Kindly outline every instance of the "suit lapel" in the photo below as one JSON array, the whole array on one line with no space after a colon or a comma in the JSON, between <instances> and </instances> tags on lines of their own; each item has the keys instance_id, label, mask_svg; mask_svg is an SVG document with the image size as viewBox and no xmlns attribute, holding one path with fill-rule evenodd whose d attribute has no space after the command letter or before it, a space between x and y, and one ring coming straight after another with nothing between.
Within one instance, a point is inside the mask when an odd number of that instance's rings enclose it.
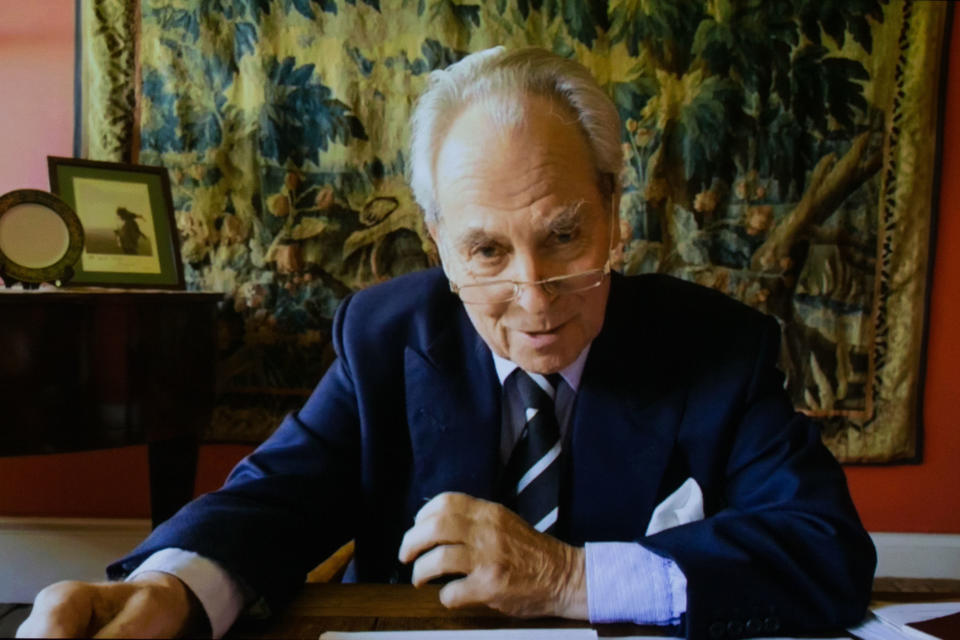
<instances>
[{"instance_id":1,"label":"suit lapel","mask_svg":"<svg viewBox=\"0 0 960 640\"><path fill-rule=\"evenodd\" d=\"M461 491L480 498L493 499L499 466L499 445L501 418L501 392L489 350L478 335L458 302L455 320L422 352L409 347L405 350L405 378L408 422L413 456L410 514L414 514L426 500L444 491Z\"/></svg>"},{"instance_id":2,"label":"suit lapel","mask_svg":"<svg viewBox=\"0 0 960 640\"><path fill-rule=\"evenodd\" d=\"M588 541L629 540L642 537L662 489L661 483L672 455L686 397L685 388L673 383L662 336L652 334L645 325L643 309L633 308L637 303L626 298L622 282L614 278L603 330L592 345L578 393L570 430L568 468L566 532L570 542L578 544Z\"/></svg>"}]
</instances>

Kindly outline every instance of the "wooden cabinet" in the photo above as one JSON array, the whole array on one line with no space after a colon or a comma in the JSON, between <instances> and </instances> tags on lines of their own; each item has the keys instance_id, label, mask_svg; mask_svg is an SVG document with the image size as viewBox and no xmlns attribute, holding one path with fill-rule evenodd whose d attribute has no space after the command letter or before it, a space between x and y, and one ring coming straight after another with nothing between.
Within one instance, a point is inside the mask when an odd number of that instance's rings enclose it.
<instances>
[{"instance_id":1,"label":"wooden cabinet","mask_svg":"<svg viewBox=\"0 0 960 640\"><path fill-rule=\"evenodd\" d=\"M0 291L0 456L58 453L147 443L149 453L152 519L155 525L170 516L192 497L199 435L211 418L215 392L216 308L221 294L184 292L88 290Z\"/></svg>"}]
</instances>

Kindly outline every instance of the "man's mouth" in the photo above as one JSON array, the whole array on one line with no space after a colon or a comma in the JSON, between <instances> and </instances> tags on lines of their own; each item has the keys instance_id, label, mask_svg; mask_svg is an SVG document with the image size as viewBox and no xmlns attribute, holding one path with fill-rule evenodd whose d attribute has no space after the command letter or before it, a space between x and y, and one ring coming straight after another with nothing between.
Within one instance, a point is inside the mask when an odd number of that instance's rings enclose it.
<instances>
[{"instance_id":1,"label":"man's mouth","mask_svg":"<svg viewBox=\"0 0 960 640\"><path fill-rule=\"evenodd\" d=\"M562 328L565 323L559 323L547 328L518 329L519 332L529 335L545 335L554 334Z\"/></svg>"},{"instance_id":2,"label":"man's mouth","mask_svg":"<svg viewBox=\"0 0 960 640\"><path fill-rule=\"evenodd\" d=\"M523 336L525 340L532 344L536 348L545 348L554 344L559 338L559 333L566 323L564 322L545 328L517 329L517 332Z\"/></svg>"}]
</instances>

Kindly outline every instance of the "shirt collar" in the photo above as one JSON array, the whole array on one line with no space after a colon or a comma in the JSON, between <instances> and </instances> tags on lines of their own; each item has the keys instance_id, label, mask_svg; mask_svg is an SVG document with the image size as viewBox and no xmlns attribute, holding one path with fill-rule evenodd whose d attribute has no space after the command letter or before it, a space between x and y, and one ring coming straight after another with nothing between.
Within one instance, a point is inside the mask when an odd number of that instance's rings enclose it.
<instances>
[{"instance_id":1,"label":"shirt collar","mask_svg":"<svg viewBox=\"0 0 960 640\"><path fill-rule=\"evenodd\" d=\"M587 345L573 362L559 372L561 376L570 388L575 392L578 390L586 359L592 343ZM517 364L509 360L498 355L491 350L498 378L502 387L507 377L516 369L520 367Z\"/></svg>"}]
</instances>

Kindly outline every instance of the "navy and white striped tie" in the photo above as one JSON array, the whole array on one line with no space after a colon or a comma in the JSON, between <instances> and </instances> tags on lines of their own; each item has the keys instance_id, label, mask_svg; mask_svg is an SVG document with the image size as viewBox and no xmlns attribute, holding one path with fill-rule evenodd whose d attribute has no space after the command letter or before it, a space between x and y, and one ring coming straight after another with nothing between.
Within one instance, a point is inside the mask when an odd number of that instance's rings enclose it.
<instances>
[{"instance_id":1,"label":"navy and white striped tie","mask_svg":"<svg viewBox=\"0 0 960 640\"><path fill-rule=\"evenodd\" d=\"M561 443L560 432L554 409L555 394L561 379L558 373L539 378L546 381L544 388L525 372L517 368L513 376L525 409L526 423L519 439L512 452L505 471L503 488L505 503L540 532L550 533L555 530L558 517Z\"/></svg>"}]
</instances>

